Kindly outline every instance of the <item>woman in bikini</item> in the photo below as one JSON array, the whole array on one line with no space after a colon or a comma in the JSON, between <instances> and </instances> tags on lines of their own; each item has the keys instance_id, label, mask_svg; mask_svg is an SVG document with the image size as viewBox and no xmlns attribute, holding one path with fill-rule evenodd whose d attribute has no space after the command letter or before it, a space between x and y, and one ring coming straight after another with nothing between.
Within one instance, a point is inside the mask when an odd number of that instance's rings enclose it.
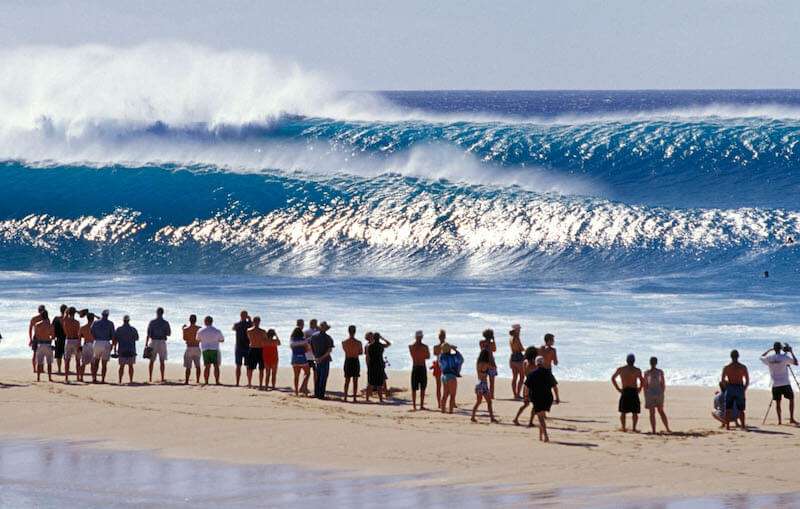
<instances>
[{"instance_id":1,"label":"woman in bikini","mask_svg":"<svg viewBox=\"0 0 800 509\"><path fill-rule=\"evenodd\" d=\"M522 398L522 392L524 381L526 375L524 371L524 353L525 349L520 338L520 325L514 324L510 332L510 337L509 341L511 353L509 364L512 374L512 390L514 395L514 399L518 400Z\"/></svg>"},{"instance_id":2,"label":"woman in bikini","mask_svg":"<svg viewBox=\"0 0 800 509\"><path fill-rule=\"evenodd\" d=\"M482 350L479 355L476 366L476 370L478 379L478 383L475 388L476 402L473 408L471 422L477 422L476 416L476 412L483 400L486 401L491 422L495 423L498 422L493 415L492 398L491 392L487 382L488 374L491 368L491 357L488 350Z\"/></svg>"},{"instance_id":3,"label":"woman in bikini","mask_svg":"<svg viewBox=\"0 0 800 509\"><path fill-rule=\"evenodd\" d=\"M308 396L308 383L310 375L310 369L306 355L308 344L303 332L302 327L300 324L292 331L290 338L290 346L292 353L292 366L294 374L294 388L295 396L299 396L301 392ZM302 384L299 383L300 373L303 372L303 379Z\"/></svg>"},{"instance_id":4,"label":"woman in bikini","mask_svg":"<svg viewBox=\"0 0 800 509\"><path fill-rule=\"evenodd\" d=\"M275 390L277 372L279 359L278 352L278 347L281 343L274 329L269 329L266 334L267 338L267 342L265 347L263 347L263 358L266 371L265 372L265 388L269 389L269 383L271 379L272 389Z\"/></svg>"},{"instance_id":5,"label":"woman in bikini","mask_svg":"<svg viewBox=\"0 0 800 509\"><path fill-rule=\"evenodd\" d=\"M496 345L493 329L487 329L482 332L483 339L479 342L480 350L488 352L489 356L489 362L490 366L487 372L489 389L491 397L494 398L495 390L495 379L498 373L497 370L497 366L494 358L494 354L496 351Z\"/></svg>"}]
</instances>

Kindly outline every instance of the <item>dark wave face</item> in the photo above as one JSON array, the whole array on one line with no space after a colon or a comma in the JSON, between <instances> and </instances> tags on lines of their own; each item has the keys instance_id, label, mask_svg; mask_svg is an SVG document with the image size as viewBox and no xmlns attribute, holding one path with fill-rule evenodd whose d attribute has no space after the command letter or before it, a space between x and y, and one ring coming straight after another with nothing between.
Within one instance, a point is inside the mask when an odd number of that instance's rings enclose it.
<instances>
[{"instance_id":1,"label":"dark wave face","mask_svg":"<svg viewBox=\"0 0 800 509\"><path fill-rule=\"evenodd\" d=\"M365 119L288 112L261 121L229 122L128 121L92 118L76 123L45 114L29 129L7 129L0 134L2 188L0 202L0 270L101 270L153 273L157 272L364 275L419 277L520 278L527 281L591 282L631 278L646 281L680 280L682 284L737 289L759 282L767 270L776 288L788 289L799 283L800 207L800 116L793 113L800 102L797 91L756 93L564 92L428 92L384 94L385 121L374 111Z\"/></svg>"}]
</instances>

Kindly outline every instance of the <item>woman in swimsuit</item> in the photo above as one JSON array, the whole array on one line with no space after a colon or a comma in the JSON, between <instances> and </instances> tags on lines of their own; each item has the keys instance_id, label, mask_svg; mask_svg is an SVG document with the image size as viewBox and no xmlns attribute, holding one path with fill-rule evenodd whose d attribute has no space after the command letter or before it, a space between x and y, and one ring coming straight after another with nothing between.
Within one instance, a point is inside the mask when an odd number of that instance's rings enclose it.
<instances>
[{"instance_id":1,"label":"woman in swimsuit","mask_svg":"<svg viewBox=\"0 0 800 509\"><path fill-rule=\"evenodd\" d=\"M440 329L438 336L439 344L433 347L433 352L435 357L430 368L432 371L432 375L436 384L436 394L437 404L441 409L442 403L442 394L441 369L439 361L439 357L441 354L441 348L446 339L446 332L444 329Z\"/></svg>"},{"instance_id":2,"label":"woman in swimsuit","mask_svg":"<svg viewBox=\"0 0 800 509\"><path fill-rule=\"evenodd\" d=\"M269 329L266 334L267 338L266 346L263 349L263 358L266 371L265 372L265 386L268 390L270 380L271 378L272 388L274 391L275 389L279 358L278 353L278 347L281 343L274 329Z\"/></svg>"},{"instance_id":3,"label":"woman in swimsuit","mask_svg":"<svg viewBox=\"0 0 800 509\"><path fill-rule=\"evenodd\" d=\"M513 421L515 425L519 425L519 418L524 410L530 405L530 396L528 393L527 387L524 386L524 382L528 374L529 374L536 369L535 362L538 352L537 348L533 346L526 348L524 355L523 370L523 390L524 402L518 411ZM529 420L528 428L533 426L534 413L532 408L531 416Z\"/></svg>"},{"instance_id":4,"label":"woman in swimsuit","mask_svg":"<svg viewBox=\"0 0 800 509\"><path fill-rule=\"evenodd\" d=\"M482 350L479 355L476 366L477 376L479 381L475 388L476 402L473 408L471 422L477 422L476 415L477 410L484 399L486 401L491 422L495 423L498 422L493 415L492 400L492 395L487 380L489 371L491 368L491 357L488 350Z\"/></svg>"},{"instance_id":5,"label":"woman in swimsuit","mask_svg":"<svg viewBox=\"0 0 800 509\"><path fill-rule=\"evenodd\" d=\"M451 345L445 342L441 347L441 354L439 360L442 372L441 378L443 387L443 393L441 405L441 410L444 414L448 409L447 403L449 397L449 413L453 414L457 390L457 379L460 375L460 369L463 362L463 356L457 351L457 347Z\"/></svg>"},{"instance_id":6,"label":"woman in swimsuit","mask_svg":"<svg viewBox=\"0 0 800 509\"><path fill-rule=\"evenodd\" d=\"M301 392L308 396L308 383L310 375L310 368L307 360L306 353L308 342L305 338L302 328L298 326L292 332L290 338L290 346L292 353L292 365L294 373L294 388L295 396L299 396ZM298 384L301 371L303 374L303 379L302 384Z\"/></svg>"},{"instance_id":7,"label":"woman in swimsuit","mask_svg":"<svg viewBox=\"0 0 800 509\"><path fill-rule=\"evenodd\" d=\"M509 364L512 374L512 390L514 395L514 399L521 399L521 394L526 374L524 372L524 353L525 349L520 338L520 329L518 325L514 325L509 333L510 337L509 341L511 352Z\"/></svg>"},{"instance_id":8,"label":"woman in swimsuit","mask_svg":"<svg viewBox=\"0 0 800 509\"><path fill-rule=\"evenodd\" d=\"M488 352L489 356L489 368L487 372L491 398L494 398L495 390L495 379L498 373L497 370L497 366L494 357L494 353L497 347L495 341L493 329L487 329L482 332L483 340L479 341L480 350Z\"/></svg>"}]
</instances>

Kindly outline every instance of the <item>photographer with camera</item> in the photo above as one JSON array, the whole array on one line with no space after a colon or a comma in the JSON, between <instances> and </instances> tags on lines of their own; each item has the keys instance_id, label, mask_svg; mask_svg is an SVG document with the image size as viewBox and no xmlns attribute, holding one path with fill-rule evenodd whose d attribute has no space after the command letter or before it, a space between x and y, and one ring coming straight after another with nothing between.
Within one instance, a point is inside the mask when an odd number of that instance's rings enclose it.
<instances>
[{"instance_id":1,"label":"photographer with camera","mask_svg":"<svg viewBox=\"0 0 800 509\"><path fill-rule=\"evenodd\" d=\"M772 349L766 351L761 357L761 361L768 366L770 373L772 388L772 397L775 402L779 426L782 422L781 405L781 400L784 396L789 402L790 416L790 423L797 424L794 418L794 397L792 388L790 383L789 370L791 365L798 366L798 361L789 345L775 342Z\"/></svg>"}]
</instances>

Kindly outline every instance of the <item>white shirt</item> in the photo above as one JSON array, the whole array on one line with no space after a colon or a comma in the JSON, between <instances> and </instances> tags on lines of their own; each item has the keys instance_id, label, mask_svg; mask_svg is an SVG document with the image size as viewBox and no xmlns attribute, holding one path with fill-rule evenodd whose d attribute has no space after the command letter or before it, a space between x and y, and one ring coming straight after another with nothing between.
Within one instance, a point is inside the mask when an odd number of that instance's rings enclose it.
<instances>
[{"instance_id":1,"label":"white shirt","mask_svg":"<svg viewBox=\"0 0 800 509\"><path fill-rule=\"evenodd\" d=\"M782 353L775 353L761 358L762 362L767 365L769 369L773 387L780 387L790 385L790 381L787 367L794 364L791 357Z\"/></svg>"},{"instance_id":2,"label":"white shirt","mask_svg":"<svg viewBox=\"0 0 800 509\"><path fill-rule=\"evenodd\" d=\"M224 336L220 330L212 326L207 326L197 331L196 339L200 342L202 350L219 350L219 343L224 341Z\"/></svg>"}]
</instances>

